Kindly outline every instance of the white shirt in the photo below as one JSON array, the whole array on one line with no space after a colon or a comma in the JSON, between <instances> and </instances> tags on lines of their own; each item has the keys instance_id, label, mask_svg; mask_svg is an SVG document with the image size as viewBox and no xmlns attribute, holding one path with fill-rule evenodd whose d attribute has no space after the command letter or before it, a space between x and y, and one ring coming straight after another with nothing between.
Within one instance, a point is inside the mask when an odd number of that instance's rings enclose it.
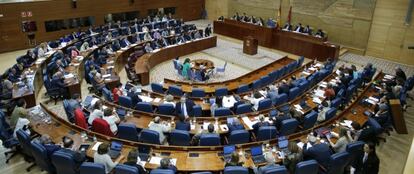
<instances>
[{"instance_id":1,"label":"white shirt","mask_svg":"<svg viewBox=\"0 0 414 174\"><path fill-rule=\"evenodd\" d=\"M117 126L116 121L117 123L118 119L116 116L112 115L110 116L104 116L103 119L109 124L111 132L114 134L116 134L117 130Z\"/></svg>"},{"instance_id":2,"label":"white shirt","mask_svg":"<svg viewBox=\"0 0 414 174\"><path fill-rule=\"evenodd\" d=\"M257 112L258 109L259 101L263 100L264 98L265 97L255 98L253 97L249 99L250 103L254 106L253 107Z\"/></svg>"},{"instance_id":3,"label":"white shirt","mask_svg":"<svg viewBox=\"0 0 414 174\"><path fill-rule=\"evenodd\" d=\"M222 102L223 107L230 108L234 106L234 102L235 103L237 102L235 98L233 97L235 96L224 96L223 95Z\"/></svg>"},{"instance_id":4,"label":"white shirt","mask_svg":"<svg viewBox=\"0 0 414 174\"><path fill-rule=\"evenodd\" d=\"M174 102L170 102L164 101L164 104L169 104L173 105L174 109L176 105Z\"/></svg>"},{"instance_id":5,"label":"white shirt","mask_svg":"<svg viewBox=\"0 0 414 174\"><path fill-rule=\"evenodd\" d=\"M112 170L118 163L114 163L111 158L108 154L105 154L101 155L96 152L95 151L94 158L94 163L97 163L102 164L106 167L105 168L106 173L110 173Z\"/></svg>"},{"instance_id":6,"label":"white shirt","mask_svg":"<svg viewBox=\"0 0 414 174\"><path fill-rule=\"evenodd\" d=\"M163 124L151 122L149 125L149 130L151 130L155 131L159 133L159 140L161 144L164 142L165 138L164 132L166 132L170 131L171 128L168 126Z\"/></svg>"},{"instance_id":7,"label":"white shirt","mask_svg":"<svg viewBox=\"0 0 414 174\"><path fill-rule=\"evenodd\" d=\"M92 124L94 120L94 119L98 118L102 118L103 116L103 111L99 110L100 109L95 109L90 115L88 121L88 122L91 126Z\"/></svg>"}]
</instances>

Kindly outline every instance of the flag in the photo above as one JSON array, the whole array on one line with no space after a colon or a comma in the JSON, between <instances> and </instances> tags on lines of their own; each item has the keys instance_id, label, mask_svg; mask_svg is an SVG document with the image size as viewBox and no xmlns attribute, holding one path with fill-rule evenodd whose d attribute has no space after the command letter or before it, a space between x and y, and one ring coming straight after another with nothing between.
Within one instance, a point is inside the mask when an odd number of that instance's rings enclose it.
<instances>
[{"instance_id":1,"label":"flag","mask_svg":"<svg viewBox=\"0 0 414 174\"><path fill-rule=\"evenodd\" d=\"M282 3L282 0L280 0L280 3L277 16L277 26L281 26L281 11L282 5L281 7Z\"/></svg>"},{"instance_id":2,"label":"flag","mask_svg":"<svg viewBox=\"0 0 414 174\"><path fill-rule=\"evenodd\" d=\"M292 10L292 6L290 6L288 17L287 23L288 22L290 25L291 21L291 16Z\"/></svg>"}]
</instances>

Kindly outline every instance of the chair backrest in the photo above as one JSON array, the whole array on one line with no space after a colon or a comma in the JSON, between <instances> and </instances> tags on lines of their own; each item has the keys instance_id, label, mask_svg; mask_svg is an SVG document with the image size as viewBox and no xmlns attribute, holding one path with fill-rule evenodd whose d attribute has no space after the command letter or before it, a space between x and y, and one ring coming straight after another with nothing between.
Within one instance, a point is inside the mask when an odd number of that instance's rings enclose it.
<instances>
[{"instance_id":1,"label":"chair backrest","mask_svg":"<svg viewBox=\"0 0 414 174\"><path fill-rule=\"evenodd\" d=\"M45 147L36 141L32 141L31 143L32 153L36 163L36 165L40 167L41 169L46 171L50 173L54 173L55 170L53 166L45 148Z\"/></svg>"},{"instance_id":2,"label":"chair backrest","mask_svg":"<svg viewBox=\"0 0 414 174\"><path fill-rule=\"evenodd\" d=\"M153 111L152 104L148 102L138 102L136 105L136 109L140 111L152 113Z\"/></svg>"},{"instance_id":3,"label":"chair backrest","mask_svg":"<svg viewBox=\"0 0 414 174\"><path fill-rule=\"evenodd\" d=\"M295 132L299 123L295 118L290 118L292 119L287 119L282 121L280 129L280 135L287 136Z\"/></svg>"},{"instance_id":4,"label":"chair backrest","mask_svg":"<svg viewBox=\"0 0 414 174\"><path fill-rule=\"evenodd\" d=\"M158 112L159 114L168 115L173 115L174 113L175 108L174 107L172 104L166 103L162 103L164 104L160 104L158 107Z\"/></svg>"},{"instance_id":5,"label":"chair backrest","mask_svg":"<svg viewBox=\"0 0 414 174\"><path fill-rule=\"evenodd\" d=\"M137 172L139 172L137 168L135 166L131 166L122 164L117 164L119 165L115 166L114 170L114 174L140 174Z\"/></svg>"},{"instance_id":6,"label":"chair backrest","mask_svg":"<svg viewBox=\"0 0 414 174\"><path fill-rule=\"evenodd\" d=\"M219 88L216 88L215 91L215 96L226 96L228 94L228 90L227 87L223 87Z\"/></svg>"},{"instance_id":7,"label":"chair backrest","mask_svg":"<svg viewBox=\"0 0 414 174\"><path fill-rule=\"evenodd\" d=\"M117 137L123 139L127 140L132 141L138 142L139 141L138 136L138 132L135 124L129 123L120 123L118 126L118 130Z\"/></svg>"},{"instance_id":8,"label":"chair backrest","mask_svg":"<svg viewBox=\"0 0 414 174\"><path fill-rule=\"evenodd\" d=\"M181 96L183 95L183 91L182 91L181 87L173 85L172 85L168 87L168 93L174 96Z\"/></svg>"},{"instance_id":9,"label":"chair backrest","mask_svg":"<svg viewBox=\"0 0 414 174\"><path fill-rule=\"evenodd\" d=\"M268 98L265 99L261 100L260 100L258 104L258 111L263 111L261 110L270 109L268 108L272 107L272 100Z\"/></svg>"},{"instance_id":10,"label":"chair backrest","mask_svg":"<svg viewBox=\"0 0 414 174\"><path fill-rule=\"evenodd\" d=\"M276 127L274 126L263 126L259 128L257 134L257 141L262 141L271 139L276 138L277 132Z\"/></svg>"},{"instance_id":11,"label":"chair backrest","mask_svg":"<svg viewBox=\"0 0 414 174\"><path fill-rule=\"evenodd\" d=\"M241 166L227 166L229 167L225 167L224 172L224 174L247 174L249 173L247 168L245 168Z\"/></svg>"},{"instance_id":12,"label":"chair backrest","mask_svg":"<svg viewBox=\"0 0 414 174\"><path fill-rule=\"evenodd\" d=\"M347 164L347 162L349 158L349 153L345 151L345 152L336 153L332 155L331 154L329 165L330 163L329 168L327 173L330 174L340 174L344 173L344 170Z\"/></svg>"},{"instance_id":13,"label":"chair backrest","mask_svg":"<svg viewBox=\"0 0 414 174\"><path fill-rule=\"evenodd\" d=\"M85 117L83 112L80 108L76 108L74 114L74 120L76 125L85 129L88 129L88 125Z\"/></svg>"},{"instance_id":14,"label":"chair backrest","mask_svg":"<svg viewBox=\"0 0 414 174\"><path fill-rule=\"evenodd\" d=\"M328 120L336 116L337 109L335 108L331 108L326 112L325 116L325 120Z\"/></svg>"},{"instance_id":15,"label":"chair backrest","mask_svg":"<svg viewBox=\"0 0 414 174\"><path fill-rule=\"evenodd\" d=\"M246 130L233 130L230 134L228 140L229 140L228 144L239 144L248 143L250 140L250 135L248 131Z\"/></svg>"},{"instance_id":16,"label":"chair backrest","mask_svg":"<svg viewBox=\"0 0 414 174\"><path fill-rule=\"evenodd\" d=\"M151 88L153 92L164 94L164 90L162 85L157 83L151 83Z\"/></svg>"},{"instance_id":17,"label":"chair backrest","mask_svg":"<svg viewBox=\"0 0 414 174\"><path fill-rule=\"evenodd\" d=\"M159 133L155 131L147 129L145 129L141 131L140 136L140 141L144 143L155 144L160 144Z\"/></svg>"},{"instance_id":18,"label":"chair backrest","mask_svg":"<svg viewBox=\"0 0 414 174\"><path fill-rule=\"evenodd\" d=\"M56 173L59 174L78 174L77 170L77 166L74 160L74 158L72 154L59 150L59 151L54 152L51 157L52 164L53 164L56 169Z\"/></svg>"},{"instance_id":19,"label":"chair backrest","mask_svg":"<svg viewBox=\"0 0 414 174\"><path fill-rule=\"evenodd\" d=\"M105 87L102 89L102 93L105 99L106 100L112 102L113 102L113 96L110 90Z\"/></svg>"},{"instance_id":20,"label":"chair backrest","mask_svg":"<svg viewBox=\"0 0 414 174\"><path fill-rule=\"evenodd\" d=\"M287 103L288 99L288 98L287 94L283 93L284 94L280 94L276 96L276 102L273 104L276 106L283 105L281 104Z\"/></svg>"},{"instance_id":21,"label":"chair backrest","mask_svg":"<svg viewBox=\"0 0 414 174\"><path fill-rule=\"evenodd\" d=\"M132 108L133 106L132 100L131 97L127 96L119 96L118 101L119 105L124 106L122 107Z\"/></svg>"},{"instance_id":22,"label":"chair backrest","mask_svg":"<svg viewBox=\"0 0 414 174\"><path fill-rule=\"evenodd\" d=\"M151 170L150 174L175 174L175 172L173 170L169 169L153 169L155 170Z\"/></svg>"},{"instance_id":23,"label":"chair backrest","mask_svg":"<svg viewBox=\"0 0 414 174\"><path fill-rule=\"evenodd\" d=\"M230 109L228 108L217 108L219 109L215 109L214 114L214 116L223 116L232 115L232 113Z\"/></svg>"},{"instance_id":24,"label":"chair backrest","mask_svg":"<svg viewBox=\"0 0 414 174\"><path fill-rule=\"evenodd\" d=\"M111 130L110 131L110 127L107 121L106 121L101 118L95 118L93 122L92 123L92 130L95 132L109 136L113 137L114 136Z\"/></svg>"},{"instance_id":25,"label":"chair backrest","mask_svg":"<svg viewBox=\"0 0 414 174\"><path fill-rule=\"evenodd\" d=\"M295 174L317 174L318 172L319 166L316 160L306 160L308 161L303 161L296 164Z\"/></svg>"},{"instance_id":26,"label":"chair backrest","mask_svg":"<svg viewBox=\"0 0 414 174\"><path fill-rule=\"evenodd\" d=\"M193 108L193 116L196 117L201 117L202 115L202 107L199 105L194 105Z\"/></svg>"},{"instance_id":27,"label":"chair backrest","mask_svg":"<svg viewBox=\"0 0 414 174\"><path fill-rule=\"evenodd\" d=\"M271 83L271 80L269 76L267 75L263 76L260 78L261 83L261 87L265 86Z\"/></svg>"},{"instance_id":28,"label":"chair backrest","mask_svg":"<svg viewBox=\"0 0 414 174\"><path fill-rule=\"evenodd\" d=\"M179 146L188 146L190 145L190 141L191 139L190 135L188 131L180 130L174 129L176 130L171 131L170 136L170 145Z\"/></svg>"},{"instance_id":29,"label":"chair backrest","mask_svg":"<svg viewBox=\"0 0 414 174\"><path fill-rule=\"evenodd\" d=\"M206 94L205 93L204 89L198 88L193 88L192 91L191 96L194 97L205 97Z\"/></svg>"},{"instance_id":30,"label":"chair backrest","mask_svg":"<svg viewBox=\"0 0 414 174\"><path fill-rule=\"evenodd\" d=\"M10 128L10 126L5 119L5 115L4 112L0 111L0 139L3 143L1 144L7 148L11 148L11 144L9 140L14 139L13 136L13 132Z\"/></svg>"},{"instance_id":31,"label":"chair backrest","mask_svg":"<svg viewBox=\"0 0 414 174\"><path fill-rule=\"evenodd\" d=\"M262 85L261 81L260 80L260 79L256 80L252 82L252 87L250 88L255 89L259 89Z\"/></svg>"},{"instance_id":32,"label":"chair backrest","mask_svg":"<svg viewBox=\"0 0 414 174\"><path fill-rule=\"evenodd\" d=\"M290 89L289 92L289 101L291 101L296 98L299 94L299 88L298 87L294 87Z\"/></svg>"},{"instance_id":33,"label":"chair backrest","mask_svg":"<svg viewBox=\"0 0 414 174\"><path fill-rule=\"evenodd\" d=\"M365 143L362 141L357 141L355 142L354 142L347 144L346 149L346 151L350 154L349 161L350 162L355 161L353 160L361 154L364 153L363 148L363 147Z\"/></svg>"},{"instance_id":34,"label":"chair backrest","mask_svg":"<svg viewBox=\"0 0 414 174\"><path fill-rule=\"evenodd\" d=\"M66 100L63 100L63 105L65 112L67 116L67 119L70 121L74 121L72 120L71 119L72 115L73 116L71 112L71 111L68 110L70 109L69 106L68 100L64 99Z\"/></svg>"},{"instance_id":35,"label":"chair backrest","mask_svg":"<svg viewBox=\"0 0 414 174\"><path fill-rule=\"evenodd\" d=\"M220 136L218 134L212 133L205 133L200 136L199 145L202 146L219 146L221 143Z\"/></svg>"},{"instance_id":36,"label":"chair backrest","mask_svg":"<svg viewBox=\"0 0 414 174\"><path fill-rule=\"evenodd\" d=\"M103 164L90 162L85 162L81 164L80 169L80 174L92 174L90 173L97 174L106 174L105 167Z\"/></svg>"},{"instance_id":37,"label":"chair backrest","mask_svg":"<svg viewBox=\"0 0 414 174\"><path fill-rule=\"evenodd\" d=\"M331 107L334 108L339 108L340 104L341 106L342 99L340 98L336 98L332 100L331 103Z\"/></svg>"},{"instance_id":38,"label":"chair backrest","mask_svg":"<svg viewBox=\"0 0 414 174\"><path fill-rule=\"evenodd\" d=\"M311 111L311 112L307 114L304 118L303 123L303 130L309 129L313 127L315 124L317 120L318 114L317 112L313 111Z\"/></svg>"},{"instance_id":39,"label":"chair backrest","mask_svg":"<svg viewBox=\"0 0 414 174\"><path fill-rule=\"evenodd\" d=\"M289 174L289 173L285 166L281 165L283 166L278 166L266 168L266 169L262 171L262 174Z\"/></svg>"},{"instance_id":40,"label":"chair backrest","mask_svg":"<svg viewBox=\"0 0 414 174\"><path fill-rule=\"evenodd\" d=\"M193 174L213 174L210 172L196 172L194 173L190 173Z\"/></svg>"},{"instance_id":41,"label":"chair backrest","mask_svg":"<svg viewBox=\"0 0 414 174\"><path fill-rule=\"evenodd\" d=\"M252 112L252 108L251 104L245 103L243 104L239 104L236 109L236 114L242 114L250 112Z\"/></svg>"},{"instance_id":42,"label":"chair backrest","mask_svg":"<svg viewBox=\"0 0 414 174\"><path fill-rule=\"evenodd\" d=\"M239 94L244 93L249 91L249 86L247 85L240 85L237 90L236 93Z\"/></svg>"},{"instance_id":43,"label":"chair backrest","mask_svg":"<svg viewBox=\"0 0 414 174\"><path fill-rule=\"evenodd\" d=\"M30 135L27 134L24 130L20 129L16 131L16 136L19 143L22 148L23 155L24 154L28 156L32 156L31 147L31 142Z\"/></svg>"}]
</instances>

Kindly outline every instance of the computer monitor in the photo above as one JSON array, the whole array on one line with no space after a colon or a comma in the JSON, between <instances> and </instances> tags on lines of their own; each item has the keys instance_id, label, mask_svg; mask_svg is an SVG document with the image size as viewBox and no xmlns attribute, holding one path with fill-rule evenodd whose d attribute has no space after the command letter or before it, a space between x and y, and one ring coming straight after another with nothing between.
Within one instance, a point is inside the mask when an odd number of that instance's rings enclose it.
<instances>
[{"instance_id":1,"label":"computer monitor","mask_svg":"<svg viewBox=\"0 0 414 174\"><path fill-rule=\"evenodd\" d=\"M288 138L287 140L284 136L283 138L279 138L278 141L278 146L280 149L284 149L288 147L288 141L289 143Z\"/></svg>"},{"instance_id":2,"label":"computer monitor","mask_svg":"<svg viewBox=\"0 0 414 174\"><path fill-rule=\"evenodd\" d=\"M262 155L263 154L262 150L262 146L255 146L257 147L252 147L251 150L251 155L254 156Z\"/></svg>"},{"instance_id":3,"label":"computer monitor","mask_svg":"<svg viewBox=\"0 0 414 174\"><path fill-rule=\"evenodd\" d=\"M224 152L223 153L224 155L228 155L232 153L236 150L234 145L226 145L228 146L224 146L223 150Z\"/></svg>"}]
</instances>

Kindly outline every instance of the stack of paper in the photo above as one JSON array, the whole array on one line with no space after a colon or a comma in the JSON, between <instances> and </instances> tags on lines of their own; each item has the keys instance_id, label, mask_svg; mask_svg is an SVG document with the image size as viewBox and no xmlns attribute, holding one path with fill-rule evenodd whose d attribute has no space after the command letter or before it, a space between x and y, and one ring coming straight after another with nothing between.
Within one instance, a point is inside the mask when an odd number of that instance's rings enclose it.
<instances>
[{"instance_id":1,"label":"stack of paper","mask_svg":"<svg viewBox=\"0 0 414 174\"><path fill-rule=\"evenodd\" d=\"M97 151L99 146L100 144L101 146L102 142L96 142L92 148L93 151Z\"/></svg>"},{"instance_id":2,"label":"stack of paper","mask_svg":"<svg viewBox=\"0 0 414 174\"><path fill-rule=\"evenodd\" d=\"M139 96L142 100L144 102L151 102L154 100L152 98L147 96L139 95Z\"/></svg>"},{"instance_id":3,"label":"stack of paper","mask_svg":"<svg viewBox=\"0 0 414 174\"><path fill-rule=\"evenodd\" d=\"M324 93L326 92L322 90L316 90L315 92L315 96L322 98L325 98Z\"/></svg>"},{"instance_id":4,"label":"stack of paper","mask_svg":"<svg viewBox=\"0 0 414 174\"><path fill-rule=\"evenodd\" d=\"M160 98L156 98L155 97L154 102L158 102L157 103L161 101L161 99Z\"/></svg>"},{"instance_id":5,"label":"stack of paper","mask_svg":"<svg viewBox=\"0 0 414 174\"><path fill-rule=\"evenodd\" d=\"M341 122L340 125L345 126L352 129L354 127L351 126L352 122L351 120L344 120L344 122Z\"/></svg>"},{"instance_id":6,"label":"stack of paper","mask_svg":"<svg viewBox=\"0 0 414 174\"><path fill-rule=\"evenodd\" d=\"M65 79L72 78L75 76L71 73L70 73L66 75L64 75L64 77Z\"/></svg>"},{"instance_id":7,"label":"stack of paper","mask_svg":"<svg viewBox=\"0 0 414 174\"><path fill-rule=\"evenodd\" d=\"M315 97L311 100L314 102L318 104L321 104L322 101L317 97Z\"/></svg>"},{"instance_id":8,"label":"stack of paper","mask_svg":"<svg viewBox=\"0 0 414 174\"><path fill-rule=\"evenodd\" d=\"M242 117L242 121L250 128L248 129L253 129L252 125L253 127L254 123L255 122L252 122L247 116L243 116L245 117Z\"/></svg>"}]
</instances>

